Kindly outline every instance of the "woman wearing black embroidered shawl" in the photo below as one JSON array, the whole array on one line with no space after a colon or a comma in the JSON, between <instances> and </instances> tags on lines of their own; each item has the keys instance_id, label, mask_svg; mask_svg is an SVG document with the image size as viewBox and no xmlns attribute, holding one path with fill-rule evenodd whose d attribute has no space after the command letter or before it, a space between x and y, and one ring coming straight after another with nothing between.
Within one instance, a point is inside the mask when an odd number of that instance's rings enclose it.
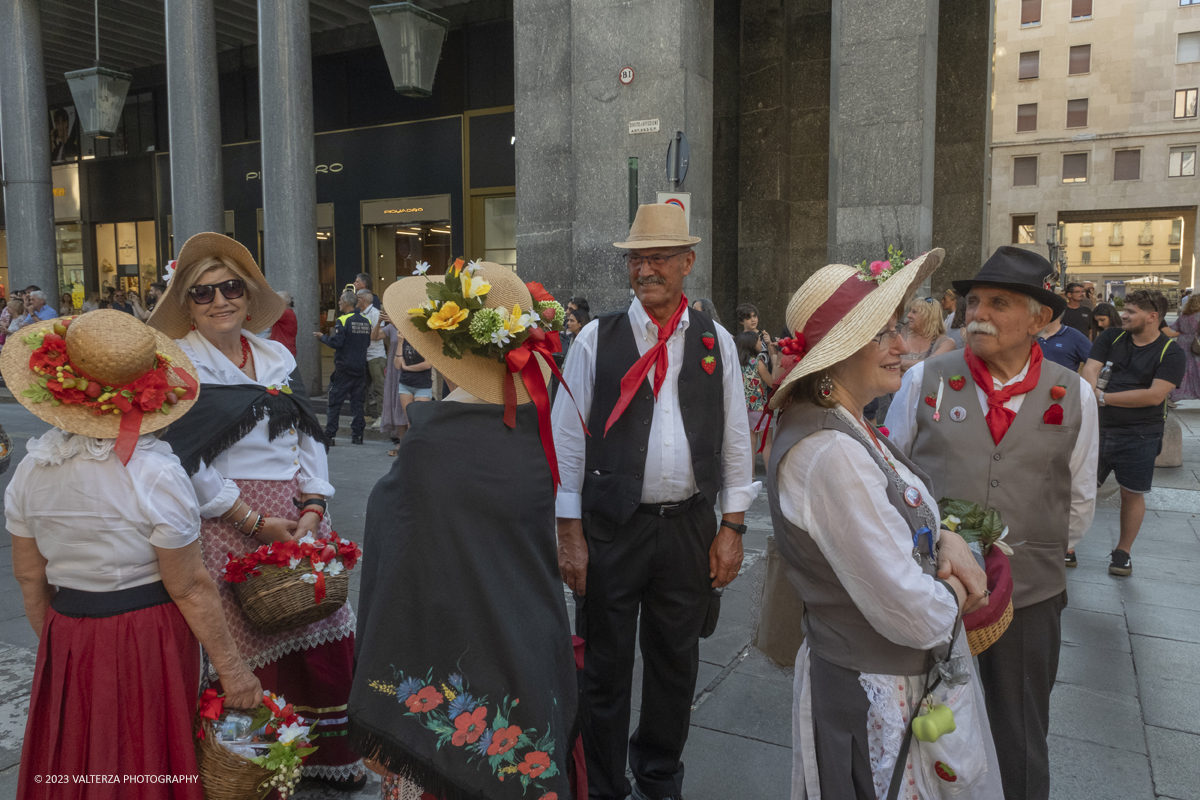
<instances>
[{"instance_id":1,"label":"woman wearing black embroidered shawl","mask_svg":"<svg viewBox=\"0 0 1200 800\"><path fill-rule=\"evenodd\" d=\"M439 800L586 798L586 777L574 765L583 752L577 745L575 662L555 551L553 441L539 437L539 414L526 387L546 389L543 355L531 356L529 369L515 376L512 427L505 423L505 362L470 350L554 352L564 312L536 283L533 296L509 268L473 263L460 272L452 267L447 277L403 279L389 287L382 303L404 338L458 387L441 402L409 405L413 426L403 439L395 466L375 487L368 504L366 522L355 678L349 706L351 742L385 774L384 798L416 798L426 791ZM444 355L444 340L466 351L461 360ZM574 795L575 780L582 780L582 791ZM437 296L437 307L420 307Z\"/></svg>"},{"instance_id":2,"label":"woman wearing black embroidered shawl","mask_svg":"<svg viewBox=\"0 0 1200 800\"><path fill-rule=\"evenodd\" d=\"M295 359L282 344L257 337L250 331L270 328L284 310L284 303L271 289L246 248L228 237L204 232L189 239L180 251L173 279L147 323L174 338L196 366L202 389L191 414L164 435L189 475L200 503L202 555L220 590L226 620L244 661L254 670L264 688L281 695L318 724L318 750L307 759L302 774L348 789L363 784L366 776L358 757L345 743L345 711L352 670L355 617L348 604L325 620L271 636L252 629L220 576L229 554L242 555L272 541L329 533L330 524L324 513L324 499L332 495L323 434L297 373Z\"/></svg>"}]
</instances>

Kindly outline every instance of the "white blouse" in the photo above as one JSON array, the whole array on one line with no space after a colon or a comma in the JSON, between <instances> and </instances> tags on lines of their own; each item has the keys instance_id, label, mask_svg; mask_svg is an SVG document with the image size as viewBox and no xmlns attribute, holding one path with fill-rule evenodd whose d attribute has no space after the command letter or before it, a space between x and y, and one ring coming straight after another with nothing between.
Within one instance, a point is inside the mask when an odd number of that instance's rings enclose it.
<instances>
[{"instance_id":1,"label":"white blouse","mask_svg":"<svg viewBox=\"0 0 1200 800\"><path fill-rule=\"evenodd\" d=\"M323 445L294 427L282 432L272 442L269 438L269 418L264 416L250 433L208 463L203 462L191 480L200 504L200 515L206 518L217 517L229 511L237 503L239 492L234 479L288 481L298 476L300 492L332 497L335 491L329 480L327 454ZM295 359L282 343L259 338L248 331L242 331L250 345L258 381L253 381L197 331L192 331L177 342L196 366L201 384L281 386L289 385L289 377L296 367Z\"/></svg>"},{"instance_id":2,"label":"white blouse","mask_svg":"<svg viewBox=\"0 0 1200 800\"><path fill-rule=\"evenodd\" d=\"M199 537L200 516L196 496L185 472L169 445L150 434L142 435L127 466L112 453L116 439L95 439L54 429L27 442L28 455L19 464L5 494L6 527L13 536L35 539L38 549L47 560L47 580L52 585L94 592L117 591L161 580L155 547L173 550L188 545Z\"/></svg>"}]
</instances>

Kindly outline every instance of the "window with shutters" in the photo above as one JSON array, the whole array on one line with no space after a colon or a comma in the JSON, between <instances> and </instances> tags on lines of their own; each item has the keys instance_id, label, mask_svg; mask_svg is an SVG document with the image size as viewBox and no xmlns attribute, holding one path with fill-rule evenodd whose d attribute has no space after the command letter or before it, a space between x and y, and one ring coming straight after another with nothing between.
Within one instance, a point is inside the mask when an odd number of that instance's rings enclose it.
<instances>
[{"instance_id":1,"label":"window with shutters","mask_svg":"<svg viewBox=\"0 0 1200 800\"><path fill-rule=\"evenodd\" d=\"M1029 214L1027 215L1014 215L1012 218L1012 243L1017 244L1036 244L1035 233L1036 235L1036 215Z\"/></svg>"},{"instance_id":2,"label":"window with shutters","mask_svg":"<svg viewBox=\"0 0 1200 800\"><path fill-rule=\"evenodd\" d=\"M1081 251L1081 263L1085 265L1091 265L1091 251Z\"/></svg>"},{"instance_id":3,"label":"window with shutters","mask_svg":"<svg viewBox=\"0 0 1200 800\"><path fill-rule=\"evenodd\" d=\"M1123 222L1114 222L1110 233L1109 242L1110 247L1119 247L1123 246Z\"/></svg>"},{"instance_id":4,"label":"window with shutters","mask_svg":"<svg viewBox=\"0 0 1200 800\"><path fill-rule=\"evenodd\" d=\"M1170 248L1170 263L1175 264L1179 264L1181 261L1181 252L1180 248Z\"/></svg>"},{"instance_id":5,"label":"window with shutters","mask_svg":"<svg viewBox=\"0 0 1200 800\"><path fill-rule=\"evenodd\" d=\"M1077 20L1092 18L1092 8L1093 4L1092 0L1072 0L1071 5L1071 16L1072 20Z\"/></svg>"},{"instance_id":6,"label":"window with shutters","mask_svg":"<svg viewBox=\"0 0 1200 800\"><path fill-rule=\"evenodd\" d=\"M1150 264L1151 260L1152 252L1149 250L1141 250L1140 253L1141 259L1141 263L1144 265Z\"/></svg>"},{"instance_id":7,"label":"window with shutters","mask_svg":"<svg viewBox=\"0 0 1200 800\"><path fill-rule=\"evenodd\" d=\"M1088 99L1076 99L1067 101L1067 117L1066 128L1076 128L1087 127L1088 121Z\"/></svg>"},{"instance_id":8,"label":"window with shutters","mask_svg":"<svg viewBox=\"0 0 1200 800\"><path fill-rule=\"evenodd\" d=\"M1072 46L1069 51L1069 75L1075 75L1090 73L1090 56L1091 44Z\"/></svg>"},{"instance_id":9,"label":"window with shutters","mask_svg":"<svg viewBox=\"0 0 1200 800\"><path fill-rule=\"evenodd\" d=\"M1142 225L1138 240L1139 245L1146 246L1152 246L1154 241L1153 234L1153 225L1152 221L1144 221L1140 224Z\"/></svg>"},{"instance_id":10,"label":"window with shutters","mask_svg":"<svg viewBox=\"0 0 1200 800\"><path fill-rule=\"evenodd\" d=\"M1082 223L1081 226L1080 247L1090 247L1094 245L1093 227L1093 223Z\"/></svg>"},{"instance_id":11,"label":"window with shutters","mask_svg":"<svg viewBox=\"0 0 1200 800\"><path fill-rule=\"evenodd\" d=\"M1194 88L1190 89L1176 90L1175 94L1174 115L1174 119L1188 119L1197 117L1197 98L1198 90Z\"/></svg>"},{"instance_id":12,"label":"window with shutters","mask_svg":"<svg viewBox=\"0 0 1200 800\"><path fill-rule=\"evenodd\" d=\"M1017 105L1017 132L1037 131L1037 103Z\"/></svg>"},{"instance_id":13,"label":"window with shutters","mask_svg":"<svg viewBox=\"0 0 1200 800\"><path fill-rule=\"evenodd\" d=\"M1178 245L1181 243L1182 233L1182 228L1183 220L1178 218L1172 221L1172 229L1169 240L1169 244L1174 245Z\"/></svg>"},{"instance_id":14,"label":"window with shutters","mask_svg":"<svg viewBox=\"0 0 1200 800\"><path fill-rule=\"evenodd\" d=\"M1180 64L1187 63L1200 62L1200 31L1192 32L1180 33L1177 38L1177 44L1176 63Z\"/></svg>"},{"instance_id":15,"label":"window with shutters","mask_svg":"<svg viewBox=\"0 0 1200 800\"><path fill-rule=\"evenodd\" d=\"M1136 149L1116 150L1114 156L1114 181L1140 180L1140 161L1141 151Z\"/></svg>"},{"instance_id":16,"label":"window with shutters","mask_svg":"<svg viewBox=\"0 0 1200 800\"><path fill-rule=\"evenodd\" d=\"M1039 78L1039 51L1020 52L1019 61L1019 80L1029 80Z\"/></svg>"},{"instance_id":17,"label":"window with shutters","mask_svg":"<svg viewBox=\"0 0 1200 800\"><path fill-rule=\"evenodd\" d=\"M1064 154L1063 159L1062 183L1083 183L1087 181L1087 175L1088 157L1087 153L1076 153L1072 154Z\"/></svg>"},{"instance_id":18,"label":"window with shutters","mask_svg":"<svg viewBox=\"0 0 1200 800\"><path fill-rule=\"evenodd\" d=\"M1013 161L1013 186L1037 186L1037 176L1038 156L1026 156L1024 157L1015 157Z\"/></svg>"},{"instance_id":19,"label":"window with shutters","mask_svg":"<svg viewBox=\"0 0 1200 800\"><path fill-rule=\"evenodd\" d=\"M1172 148L1170 152L1168 177L1191 177L1196 175L1196 146Z\"/></svg>"},{"instance_id":20,"label":"window with shutters","mask_svg":"<svg viewBox=\"0 0 1200 800\"><path fill-rule=\"evenodd\" d=\"M1040 24L1041 14L1041 0L1021 0L1021 23L1022 27Z\"/></svg>"}]
</instances>

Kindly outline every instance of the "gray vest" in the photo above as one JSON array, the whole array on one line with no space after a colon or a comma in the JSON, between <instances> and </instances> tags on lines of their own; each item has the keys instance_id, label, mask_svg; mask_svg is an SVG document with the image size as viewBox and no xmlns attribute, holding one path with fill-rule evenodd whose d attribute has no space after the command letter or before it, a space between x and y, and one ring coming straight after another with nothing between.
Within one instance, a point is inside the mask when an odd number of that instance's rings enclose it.
<instances>
[{"instance_id":1,"label":"gray vest","mask_svg":"<svg viewBox=\"0 0 1200 800\"><path fill-rule=\"evenodd\" d=\"M876 631L863 615L812 537L783 516L780 508L777 472L780 461L801 440L823 429L842 431L866 447L889 478L887 494L889 500L907 522L911 533L925 526L937 530L938 522L926 509L909 507L904 500L906 485L884 461L876 449L860 437L860 433L835 411L803 403L796 403L784 410L773 445L767 476L769 500L777 546L784 561L788 577L804 602L803 630L810 649L821 658L835 665L860 672L900 675L916 675L926 673L932 662L930 652L901 646L887 639ZM892 458L904 464L925 482L925 476L883 436L879 440L890 452ZM937 569L923 558L920 563L924 572L932 577Z\"/></svg>"},{"instance_id":2,"label":"gray vest","mask_svg":"<svg viewBox=\"0 0 1200 800\"><path fill-rule=\"evenodd\" d=\"M1071 477L1070 460L1082 424L1079 375L1046 359L1042 360L1039 384L1024 396L1021 408L999 445L994 444L962 351L955 351L924 361L924 376L917 407L916 428L910 457L930 476L935 497L968 500L997 510L1010 531L1005 541L1015 548L1010 559L1014 584L1013 607L1023 608L1057 595L1065 590L1064 558L1068 543L1071 502ZM939 422L933 420L934 409L923 398L937 393L939 376L945 379ZM1043 422L1044 413L1056 402L1063 407L1063 422L1057 426ZM1057 402L1049 394L1054 385L1064 385L1067 394ZM957 392L948 383L955 375L963 375L967 384ZM951 416L956 408L965 409L965 419L955 422Z\"/></svg>"}]
</instances>

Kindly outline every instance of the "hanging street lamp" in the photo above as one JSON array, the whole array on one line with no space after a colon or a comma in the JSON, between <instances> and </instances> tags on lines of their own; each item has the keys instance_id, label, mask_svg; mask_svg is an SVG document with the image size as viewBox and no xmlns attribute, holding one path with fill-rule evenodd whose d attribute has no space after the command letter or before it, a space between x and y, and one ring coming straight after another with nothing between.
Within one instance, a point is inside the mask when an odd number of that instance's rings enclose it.
<instances>
[{"instance_id":1,"label":"hanging street lamp","mask_svg":"<svg viewBox=\"0 0 1200 800\"><path fill-rule=\"evenodd\" d=\"M128 89L132 80L131 75L100 66L98 15L98 0L95 0L95 41L96 59L94 67L65 73L81 126L83 134L100 138L108 138L114 135L120 122Z\"/></svg>"},{"instance_id":2,"label":"hanging street lamp","mask_svg":"<svg viewBox=\"0 0 1200 800\"><path fill-rule=\"evenodd\" d=\"M449 26L447 20L409 2L402 2L369 7L381 42L395 89L400 94L415 97L428 97L432 95L432 88L441 48Z\"/></svg>"}]
</instances>

